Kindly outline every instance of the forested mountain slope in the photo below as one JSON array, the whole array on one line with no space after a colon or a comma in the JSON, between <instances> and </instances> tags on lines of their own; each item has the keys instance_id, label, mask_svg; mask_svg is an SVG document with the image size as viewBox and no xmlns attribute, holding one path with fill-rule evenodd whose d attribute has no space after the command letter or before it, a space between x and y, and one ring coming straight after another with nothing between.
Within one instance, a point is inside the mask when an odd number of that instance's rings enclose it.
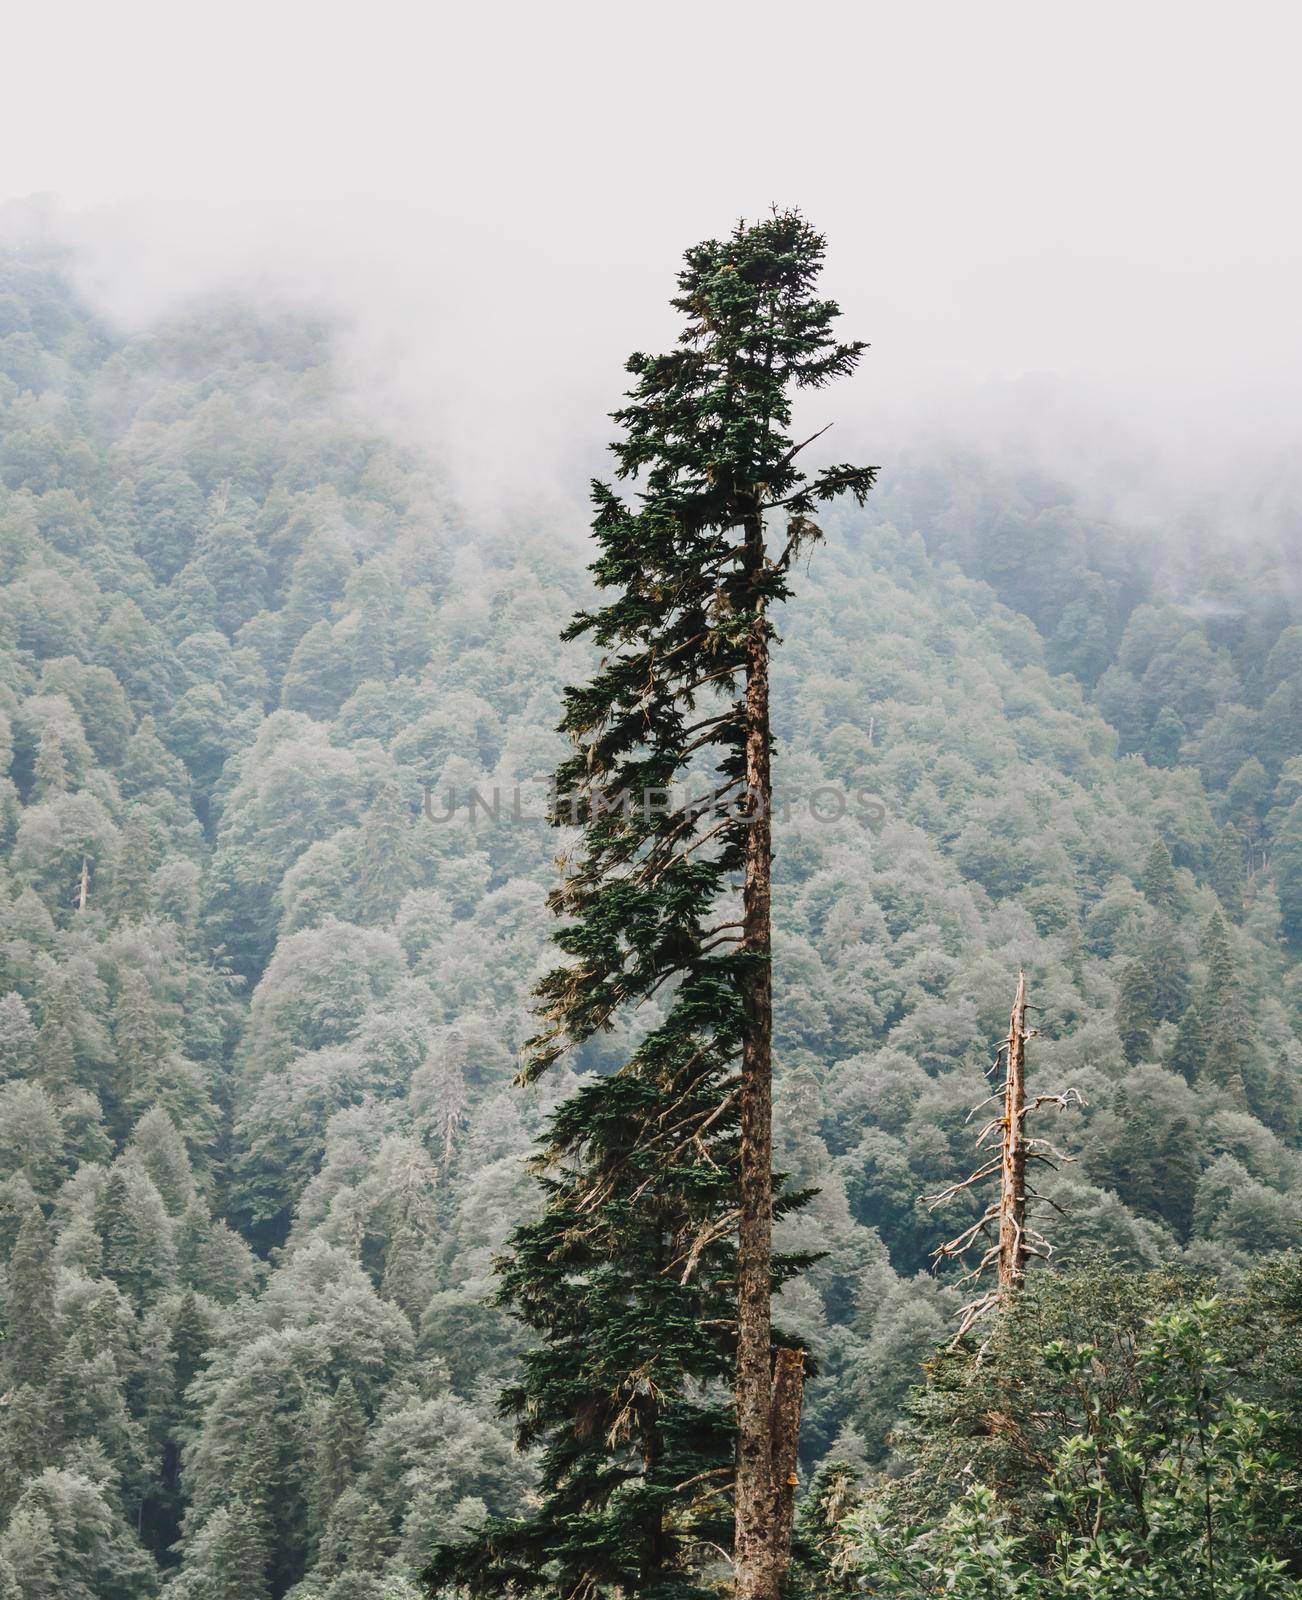
<instances>
[{"instance_id":1,"label":"forested mountain slope","mask_svg":"<svg viewBox=\"0 0 1302 1600\"><path fill-rule=\"evenodd\" d=\"M407 1595L434 1542L528 1496L531 1475L494 1410L519 1334L486 1300L494 1251L533 1200L523 1160L549 1106L626 1049L617 1033L528 1091L511 1084L547 948L556 838L537 817L538 778L556 763L559 689L580 663L556 635L586 588L581 546L545 527L482 538L422 463L359 425L336 388L328 329L221 306L121 339L74 300L55 264L11 260L0 283L0 1243L5 1262L0 1429L0 1595L211 1600ZM960 1298L926 1263L953 1223L917 1203L971 1168L968 1116L1023 965L1040 1012L1031 1083L1075 1086L1087 1104L1054 1122L1053 1139L1075 1158L1054 1180L1060 1250L1104 1249L1133 1264L1183 1259L1231 1272L1298 1239L1302 1217L1302 608L1276 556L1224 557L1213 540L1179 572L1122 529L1091 526L1050 484L1021 485L971 462L888 475L872 512L831 519L782 627L773 702L780 743L776 900L780 1166L821 1192L789 1230L823 1257L780 1307L816 1354L805 1453L882 1465L901 1400ZM502 815L468 814L465 796L497 786Z\"/></svg>"}]
</instances>

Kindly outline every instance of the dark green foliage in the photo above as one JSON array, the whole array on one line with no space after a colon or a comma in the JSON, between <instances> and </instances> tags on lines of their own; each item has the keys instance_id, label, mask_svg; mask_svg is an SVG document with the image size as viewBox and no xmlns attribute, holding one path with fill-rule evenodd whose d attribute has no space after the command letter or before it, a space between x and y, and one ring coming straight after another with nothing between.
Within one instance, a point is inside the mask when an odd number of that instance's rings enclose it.
<instances>
[{"instance_id":1,"label":"dark green foliage","mask_svg":"<svg viewBox=\"0 0 1302 1600\"><path fill-rule=\"evenodd\" d=\"M1254 755L1245 761L1233 777L1226 790L1226 802L1231 819L1239 830L1252 839L1260 836L1262 820L1268 806L1271 789L1270 776L1262 762Z\"/></svg>"},{"instance_id":2,"label":"dark green foliage","mask_svg":"<svg viewBox=\"0 0 1302 1600\"><path fill-rule=\"evenodd\" d=\"M19 1500L27 1483L45 1468L54 1464L58 1442L48 1389L43 1381L17 1384L8 1390L4 1426L0 1433L0 1517L9 1515ZM21 1329L11 1324L6 1340L11 1341L21 1336Z\"/></svg>"},{"instance_id":3,"label":"dark green foliage","mask_svg":"<svg viewBox=\"0 0 1302 1600\"><path fill-rule=\"evenodd\" d=\"M823 1547L878 1592L902 1597L1003 1595L1015 1600L1070 1600L1086 1594L1166 1600L1216 1593L1271 1600L1297 1595L1302 1542L1292 1510L1302 1479L1295 1416L1288 1408L1302 1380L1298 1341L1298 1257L1257 1272L1240 1293L1209 1299L1197 1278L1172 1275L1127 1276L1106 1262L1052 1278L1042 1274L985 1335L981 1355L968 1350L939 1357L914 1400L904 1442L912 1467L896 1484L864 1495Z\"/></svg>"},{"instance_id":4,"label":"dark green foliage","mask_svg":"<svg viewBox=\"0 0 1302 1600\"><path fill-rule=\"evenodd\" d=\"M1159 1108L1128 1084L1118 1090L1111 1111L1095 1117L1090 1136L1089 1165L1092 1178L1118 1193L1133 1212L1168 1226L1177 1239L1184 1240L1190 1232L1198 1183L1203 1168L1204 1146L1188 1116L1179 1109L1159 1116Z\"/></svg>"},{"instance_id":5,"label":"dark green foliage","mask_svg":"<svg viewBox=\"0 0 1302 1600\"><path fill-rule=\"evenodd\" d=\"M370 1501L357 1521L349 1552L352 1566L361 1573L377 1573L382 1571L393 1552L394 1540L390 1516L378 1502Z\"/></svg>"},{"instance_id":6,"label":"dark green foliage","mask_svg":"<svg viewBox=\"0 0 1302 1600\"><path fill-rule=\"evenodd\" d=\"M124 1121L131 1121L160 1098L169 1052L169 1041L163 1028L148 976L144 972L132 970L123 974L113 1009L113 1037L122 1071L116 1097L120 1096L120 1115Z\"/></svg>"},{"instance_id":7,"label":"dark green foliage","mask_svg":"<svg viewBox=\"0 0 1302 1600\"><path fill-rule=\"evenodd\" d=\"M1115 648L1117 584L1087 569L1078 568L1071 575L1070 598L1057 618L1047 642L1047 653L1053 671L1072 673L1083 682L1093 685L1110 662Z\"/></svg>"},{"instance_id":8,"label":"dark green foliage","mask_svg":"<svg viewBox=\"0 0 1302 1600\"><path fill-rule=\"evenodd\" d=\"M21 1600L146 1600L157 1591L154 1566L123 1519L116 1502L114 1480L101 1452L91 1449L85 1459L61 1468L47 1467L30 1482L13 1513L0 1545L0 1554L15 1573Z\"/></svg>"}]
</instances>

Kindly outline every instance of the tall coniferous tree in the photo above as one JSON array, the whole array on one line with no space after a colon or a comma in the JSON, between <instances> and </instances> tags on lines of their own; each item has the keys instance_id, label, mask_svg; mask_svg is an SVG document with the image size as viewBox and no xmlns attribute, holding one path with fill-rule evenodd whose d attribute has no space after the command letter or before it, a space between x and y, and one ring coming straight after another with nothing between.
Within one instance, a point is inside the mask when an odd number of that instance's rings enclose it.
<instances>
[{"instance_id":1,"label":"tall coniferous tree","mask_svg":"<svg viewBox=\"0 0 1302 1600\"><path fill-rule=\"evenodd\" d=\"M556 940L569 959L539 987L545 1026L526 1072L530 1077L610 1024L619 1010L658 997L665 1011L620 1070L587 1086L555 1114L539 1160L546 1209L513 1237L502 1296L540 1336L505 1407L516 1414L521 1443L543 1443L541 1509L529 1522L494 1525L468 1550L441 1552L430 1575L484 1589L685 1599L706 1592L695 1573L735 1530L736 1593L745 1600L776 1597L786 1568L793 1458L774 1469L773 1432L793 1453L793 1354L773 1352L770 1294L797 1264L772 1253L769 662L772 606L786 599L796 553L819 534L811 513L846 492L863 502L875 469L838 464L807 478L790 427L792 394L853 372L864 346L832 339L837 306L814 295L825 244L796 213L778 214L688 251L674 304L686 323L674 352L629 359L636 382L618 420L617 473L638 485L633 503L595 483L596 582L611 598L573 621L567 637L590 636L604 653L593 679L568 691L563 726L576 750L557 772L556 823L581 825L583 841L551 903L566 922ZM718 1400L726 1383L736 1384L736 1417Z\"/></svg>"}]
</instances>

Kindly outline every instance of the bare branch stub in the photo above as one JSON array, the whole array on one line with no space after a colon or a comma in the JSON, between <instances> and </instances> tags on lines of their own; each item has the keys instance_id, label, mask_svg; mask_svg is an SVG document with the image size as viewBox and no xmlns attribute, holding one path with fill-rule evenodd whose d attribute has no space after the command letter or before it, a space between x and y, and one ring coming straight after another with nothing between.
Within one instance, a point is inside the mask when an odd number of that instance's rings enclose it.
<instances>
[{"instance_id":1,"label":"bare branch stub","mask_svg":"<svg viewBox=\"0 0 1302 1600\"><path fill-rule=\"evenodd\" d=\"M1038 1161L1055 1169L1060 1161L1071 1160L1045 1139L1027 1136L1026 1116L1048 1104L1062 1110L1083 1104L1076 1089L1038 1095L1028 1104L1025 1081L1026 1043L1037 1031L1027 1026L1028 1003L1024 971L1019 974L1009 1031L987 1074L992 1078L1003 1068L1002 1082L969 1113L968 1121L984 1106L998 1100L1001 1114L987 1121L976 1137L976 1148L982 1152L994 1132L999 1132L999 1154L986 1157L968 1177L956 1182L934 1196L922 1197L930 1210L998 1175L998 1192L975 1222L933 1252L933 1271L944 1261L966 1261L980 1242L986 1248L958 1282L979 1283L993 1271L994 1282L960 1308L956 1344L984 1314L1015 1294L1023 1283L1029 1258L1049 1259L1053 1252L1048 1238L1027 1221L1028 1200L1044 1200L1058 1211L1062 1209L1038 1194L1027 1178L1029 1162Z\"/></svg>"}]
</instances>

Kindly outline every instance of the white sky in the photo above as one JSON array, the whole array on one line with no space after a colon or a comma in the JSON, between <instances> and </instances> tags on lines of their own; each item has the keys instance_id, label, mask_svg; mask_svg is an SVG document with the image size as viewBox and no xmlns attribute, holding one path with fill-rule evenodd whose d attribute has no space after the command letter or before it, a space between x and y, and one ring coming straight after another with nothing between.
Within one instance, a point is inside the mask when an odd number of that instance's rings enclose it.
<instances>
[{"instance_id":1,"label":"white sky","mask_svg":"<svg viewBox=\"0 0 1302 1600\"><path fill-rule=\"evenodd\" d=\"M271 277L348 309L370 375L451 444L468 479L493 473L503 439L521 474L570 474L576 437L601 438L627 350L666 339L673 269L682 247L772 203L797 203L830 238L829 286L844 304L846 334L872 340L850 429L921 412L965 415L975 428L992 394L1053 392L1202 453L1215 437L1244 452L1295 436L1302 409L1302 208L1298 203L1302 9L1290 4L979 0L847 5L664 0L639 3L440 4L47 0L7 10L0 122L0 200L51 193L108 306L131 320L228 278Z\"/></svg>"}]
</instances>

